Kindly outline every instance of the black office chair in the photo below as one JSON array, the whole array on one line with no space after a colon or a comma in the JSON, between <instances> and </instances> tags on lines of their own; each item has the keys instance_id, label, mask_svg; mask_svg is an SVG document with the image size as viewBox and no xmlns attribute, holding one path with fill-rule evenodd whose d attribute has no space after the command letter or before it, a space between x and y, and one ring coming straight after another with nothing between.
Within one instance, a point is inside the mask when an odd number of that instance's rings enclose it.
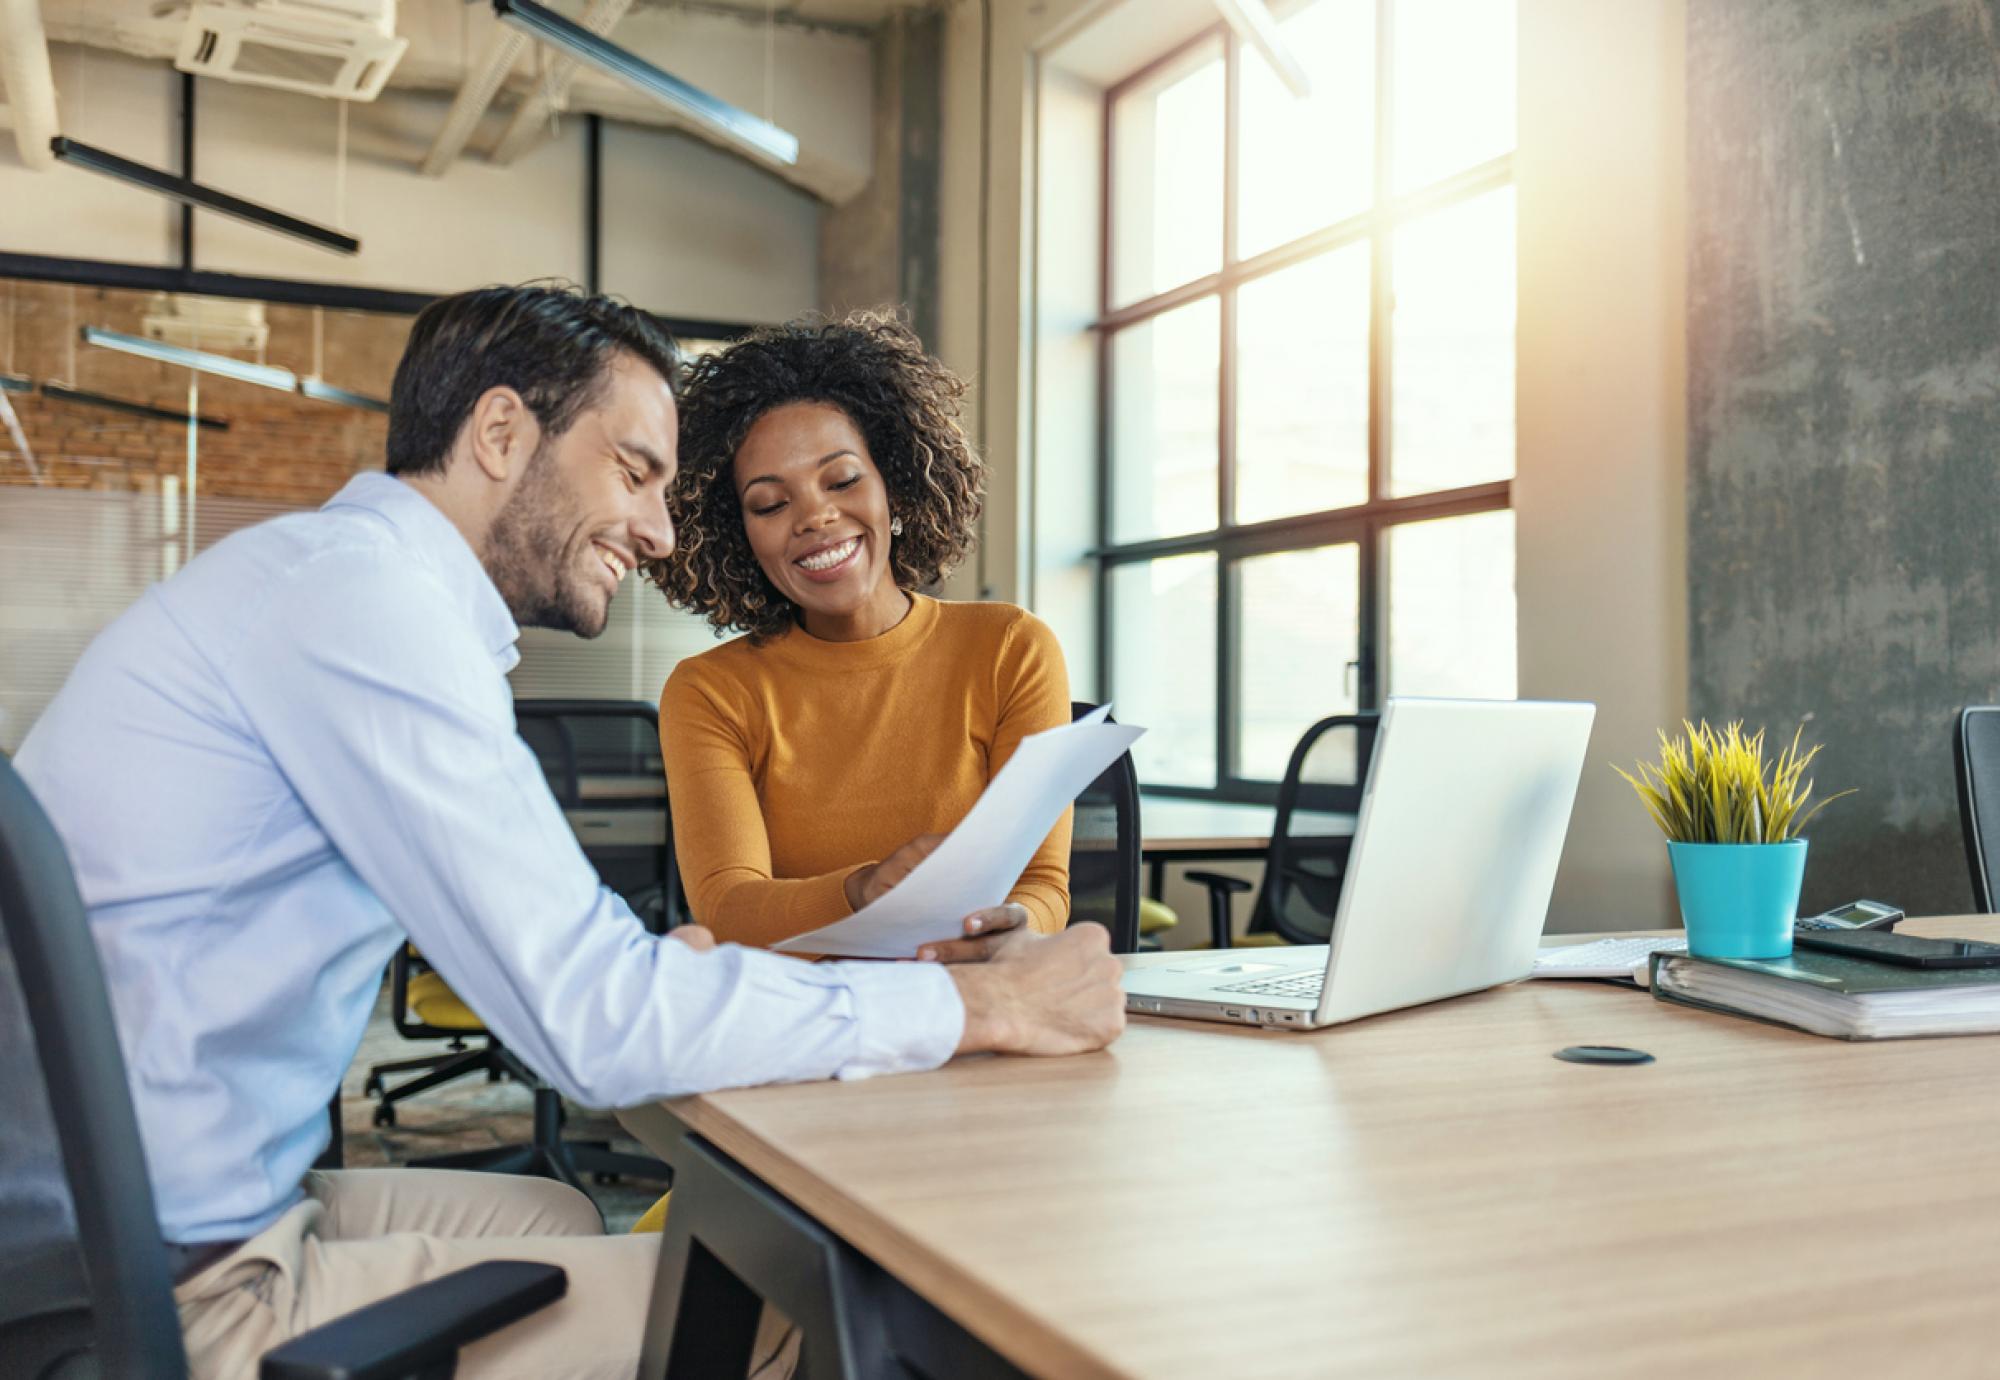
<instances>
[{"instance_id":1,"label":"black office chair","mask_svg":"<svg viewBox=\"0 0 2000 1380\"><path fill-rule=\"evenodd\" d=\"M1112 952L1129 954L1138 948L1140 884L1140 838L1138 781L1129 751L1111 764L1076 799L1069 866L1070 924L1087 921L1102 924L1110 931ZM1077 701L1072 705L1073 720L1093 711L1097 706Z\"/></svg>"},{"instance_id":2,"label":"black office chair","mask_svg":"<svg viewBox=\"0 0 2000 1380\"><path fill-rule=\"evenodd\" d=\"M4 755L0 757L0 1077L0 1374L50 1380L181 1380L188 1370L166 1257L107 991L66 852L46 817ZM448 1375L458 1349L563 1296L567 1277L560 1267L533 1262L486 1262L403 1292L296 1337L263 1357L265 1379L373 1375L407 1377Z\"/></svg>"},{"instance_id":3,"label":"black office chair","mask_svg":"<svg viewBox=\"0 0 2000 1380\"><path fill-rule=\"evenodd\" d=\"M1330 938L1353 837L1331 837L1300 831L1299 812L1356 812L1379 725L1379 713L1328 716L1308 728L1292 753L1279 788L1271 839L1247 934L1249 943L1325 944ZM1189 871L1188 879L1209 888L1211 939L1215 948L1232 948L1231 896L1252 890L1252 883L1241 878L1208 871Z\"/></svg>"},{"instance_id":4,"label":"black office chair","mask_svg":"<svg viewBox=\"0 0 2000 1380\"><path fill-rule=\"evenodd\" d=\"M1970 706L1961 710L1954 725L1953 746L1958 803L1975 908L1980 913L1993 913L2000 890L2000 706Z\"/></svg>"},{"instance_id":5,"label":"black office chair","mask_svg":"<svg viewBox=\"0 0 2000 1380\"><path fill-rule=\"evenodd\" d=\"M655 707L642 702L522 699L514 706L520 734L536 756L585 853L605 883L621 894L646 926L658 933L686 919L674 857ZM406 944L392 960L390 1016L395 1029L407 1039L449 1040L446 1052L374 1065L364 1085L364 1095L376 1097L375 1125L395 1125L395 1103L467 1075L512 1079L533 1091L533 1123L529 1142L412 1160L412 1166L539 1174L582 1187L583 1176L669 1181L671 1171L657 1158L614 1151L606 1141L564 1139L562 1098L498 1040L414 949ZM387 1075L416 1075L393 1085Z\"/></svg>"}]
</instances>

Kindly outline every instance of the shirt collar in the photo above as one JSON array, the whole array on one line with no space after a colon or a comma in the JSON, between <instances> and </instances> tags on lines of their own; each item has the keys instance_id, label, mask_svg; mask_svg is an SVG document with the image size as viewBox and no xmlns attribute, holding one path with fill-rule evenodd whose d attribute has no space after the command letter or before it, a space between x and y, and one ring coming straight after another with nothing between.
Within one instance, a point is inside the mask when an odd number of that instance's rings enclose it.
<instances>
[{"instance_id":1,"label":"shirt collar","mask_svg":"<svg viewBox=\"0 0 2000 1380\"><path fill-rule=\"evenodd\" d=\"M373 512L388 521L405 543L440 574L469 617L502 673L512 670L521 658L517 646L519 629L493 581L461 532L427 497L399 479L382 472L365 472L355 476L325 505L325 509L351 507Z\"/></svg>"}]
</instances>

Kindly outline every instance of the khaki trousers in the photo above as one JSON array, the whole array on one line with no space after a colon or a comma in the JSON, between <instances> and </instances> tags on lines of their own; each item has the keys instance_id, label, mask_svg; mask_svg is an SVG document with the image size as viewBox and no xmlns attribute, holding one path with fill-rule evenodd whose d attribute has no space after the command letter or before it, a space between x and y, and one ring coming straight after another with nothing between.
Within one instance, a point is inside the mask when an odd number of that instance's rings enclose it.
<instances>
[{"instance_id":1,"label":"khaki trousers","mask_svg":"<svg viewBox=\"0 0 2000 1380\"><path fill-rule=\"evenodd\" d=\"M566 1297L462 1350L457 1374L463 1380L628 1380L636 1374L660 1248L659 1236L605 1236L597 1211L585 1194L543 1178L433 1169L362 1169L308 1174L305 1199L263 1232L174 1289L192 1373L196 1380L245 1380L256 1375L260 1356L293 1336L409 1287L484 1260L519 1259L559 1264L569 1276ZM767 1309L753 1354L752 1375L764 1380L790 1375L798 1350L797 1333Z\"/></svg>"}]
</instances>

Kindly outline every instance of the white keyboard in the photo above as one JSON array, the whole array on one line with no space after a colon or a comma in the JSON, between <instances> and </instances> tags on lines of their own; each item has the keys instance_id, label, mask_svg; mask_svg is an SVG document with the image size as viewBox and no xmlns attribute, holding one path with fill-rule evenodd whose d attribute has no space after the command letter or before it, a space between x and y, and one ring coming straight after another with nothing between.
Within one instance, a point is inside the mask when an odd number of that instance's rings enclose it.
<instances>
[{"instance_id":1,"label":"white keyboard","mask_svg":"<svg viewBox=\"0 0 2000 1380\"><path fill-rule=\"evenodd\" d=\"M1584 943L1543 947L1537 954L1531 978L1626 978L1644 982L1650 956L1656 952L1685 953L1686 940L1676 938L1642 937L1606 939Z\"/></svg>"}]
</instances>

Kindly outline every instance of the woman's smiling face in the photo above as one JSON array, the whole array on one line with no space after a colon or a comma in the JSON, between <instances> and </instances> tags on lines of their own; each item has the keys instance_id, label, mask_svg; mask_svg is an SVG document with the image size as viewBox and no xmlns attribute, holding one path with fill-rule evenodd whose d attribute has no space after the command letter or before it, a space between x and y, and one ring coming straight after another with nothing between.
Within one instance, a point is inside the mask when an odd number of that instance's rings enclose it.
<instances>
[{"instance_id":1,"label":"woman's smiling face","mask_svg":"<svg viewBox=\"0 0 2000 1380\"><path fill-rule=\"evenodd\" d=\"M778 591L802 611L807 633L830 640L852 640L878 635L899 621L908 603L890 575L891 516L886 485L859 430L843 410L825 403L799 402L773 408L754 423L734 457L734 478L748 540L762 570Z\"/></svg>"}]
</instances>

